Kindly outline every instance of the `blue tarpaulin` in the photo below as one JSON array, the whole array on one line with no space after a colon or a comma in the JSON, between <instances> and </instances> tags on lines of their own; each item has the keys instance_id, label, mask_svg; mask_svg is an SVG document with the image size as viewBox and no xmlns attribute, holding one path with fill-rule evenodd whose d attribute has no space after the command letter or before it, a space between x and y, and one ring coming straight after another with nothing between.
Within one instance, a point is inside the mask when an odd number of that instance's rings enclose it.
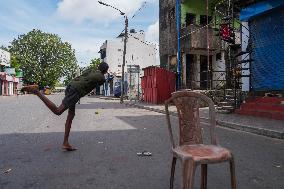
<instances>
[{"instance_id":1,"label":"blue tarpaulin","mask_svg":"<svg viewBox=\"0 0 284 189\"><path fill-rule=\"evenodd\" d=\"M243 21L247 21L254 17L259 16L262 14L277 8L283 8L284 6L284 0L266 0L249 6L241 10L240 15L240 20Z\"/></svg>"}]
</instances>

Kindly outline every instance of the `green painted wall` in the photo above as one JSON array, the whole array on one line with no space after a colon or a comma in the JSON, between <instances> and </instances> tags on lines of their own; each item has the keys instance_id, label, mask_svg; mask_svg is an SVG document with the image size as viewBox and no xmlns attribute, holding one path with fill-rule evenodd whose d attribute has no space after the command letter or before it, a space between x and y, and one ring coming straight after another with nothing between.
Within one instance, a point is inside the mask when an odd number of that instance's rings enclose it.
<instances>
[{"instance_id":1,"label":"green painted wall","mask_svg":"<svg viewBox=\"0 0 284 189\"><path fill-rule=\"evenodd\" d=\"M196 23L199 24L200 22L200 15L205 15L207 14L206 9L206 4L207 4L206 0L186 0L181 6L181 23L184 24L185 24L186 13L192 13L196 15ZM221 2L224 2L224 0L208 0L208 15L213 17L211 18L214 19L214 15L213 14L215 10L215 5ZM236 21L234 24L236 28L238 28L240 27L238 23ZM217 18L217 23L221 22L220 21L220 17L218 13Z\"/></svg>"},{"instance_id":2,"label":"green painted wall","mask_svg":"<svg viewBox=\"0 0 284 189\"><path fill-rule=\"evenodd\" d=\"M186 0L185 3L182 4L181 9L181 15L182 23L186 23L185 22L186 13L191 13L196 14L196 22L199 23L200 17L200 15L206 15L206 0ZM211 16L214 9L215 4L221 1L222 0L208 0L209 8L208 15Z\"/></svg>"}]
</instances>

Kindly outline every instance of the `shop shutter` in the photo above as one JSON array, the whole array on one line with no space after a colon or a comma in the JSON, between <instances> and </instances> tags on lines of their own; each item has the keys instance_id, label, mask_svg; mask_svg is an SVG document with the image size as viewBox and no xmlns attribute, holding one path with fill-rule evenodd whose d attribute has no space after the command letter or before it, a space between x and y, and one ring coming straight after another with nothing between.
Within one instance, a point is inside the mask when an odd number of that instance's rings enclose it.
<instances>
[{"instance_id":1,"label":"shop shutter","mask_svg":"<svg viewBox=\"0 0 284 189\"><path fill-rule=\"evenodd\" d=\"M251 77L252 90L256 91L279 90L284 90L284 12L283 8L254 18L249 22L253 52L252 53L252 59L255 61L251 63L251 67L252 79Z\"/></svg>"}]
</instances>

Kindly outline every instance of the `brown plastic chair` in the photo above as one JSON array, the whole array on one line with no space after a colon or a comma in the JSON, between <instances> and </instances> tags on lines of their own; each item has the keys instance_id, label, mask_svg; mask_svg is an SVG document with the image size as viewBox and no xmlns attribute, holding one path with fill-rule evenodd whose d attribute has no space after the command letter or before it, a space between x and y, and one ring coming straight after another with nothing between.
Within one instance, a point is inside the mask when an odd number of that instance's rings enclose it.
<instances>
[{"instance_id":1,"label":"brown plastic chair","mask_svg":"<svg viewBox=\"0 0 284 189\"><path fill-rule=\"evenodd\" d=\"M215 115L215 109L213 101L205 95L196 92L186 91L180 91L172 94L172 97L165 102L166 115L172 148L173 155L171 171L170 185L170 189L173 189L175 168L177 158L181 160L182 164L183 189L193 189L196 166L201 165L201 189L207 189L207 164L224 162L228 161L230 163L231 183L231 188L236 189L235 168L233 155L230 151L218 145L215 133L216 120ZM203 144L202 130L200 126L199 109L199 103L204 100L209 106L210 128L211 144L207 145ZM177 109L179 121L179 144L176 146L173 134L168 107L170 104L174 104Z\"/></svg>"}]
</instances>

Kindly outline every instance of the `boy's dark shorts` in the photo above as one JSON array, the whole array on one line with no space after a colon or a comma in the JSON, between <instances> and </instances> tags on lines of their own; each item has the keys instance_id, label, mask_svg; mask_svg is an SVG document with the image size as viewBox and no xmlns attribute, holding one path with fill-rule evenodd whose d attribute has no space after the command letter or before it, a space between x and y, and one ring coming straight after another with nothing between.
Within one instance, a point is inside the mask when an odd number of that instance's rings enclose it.
<instances>
[{"instance_id":1,"label":"boy's dark shorts","mask_svg":"<svg viewBox=\"0 0 284 189\"><path fill-rule=\"evenodd\" d=\"M71 108L75 106L78 101L80 100L80 96L78 91L73 87L69 85L68 85L65 91L65 96L63 100L62 99L62 103L63 103L65 107Z\"/></svg>"}]
</instances>

